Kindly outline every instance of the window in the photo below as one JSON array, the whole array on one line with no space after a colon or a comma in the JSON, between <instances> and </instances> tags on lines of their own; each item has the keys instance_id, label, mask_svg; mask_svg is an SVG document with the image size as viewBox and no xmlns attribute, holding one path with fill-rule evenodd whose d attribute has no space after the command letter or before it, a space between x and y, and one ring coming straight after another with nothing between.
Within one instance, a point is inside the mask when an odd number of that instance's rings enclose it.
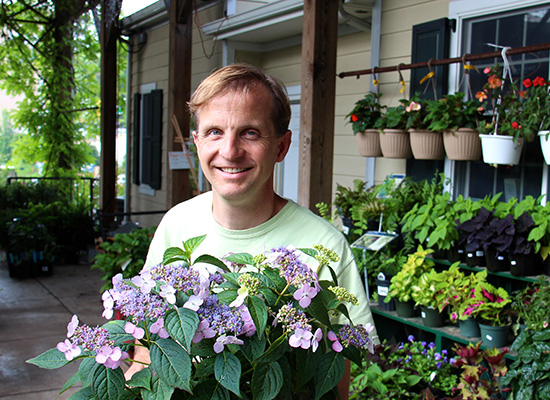
<instances>
[{"instance_id":1,"label":"window","mask_svg":"<svg viewBox=\"0 0 550 400\"><path fill-rule=\"evenodd\" d=\"M538 139L532 143L525 143L520 164L513 166L500 165L495 168L480 161L472 162L454 162L454 193L476 198L501 192L505 195L501 199L505 201L512 197L522 198L528 195L536 197L545 192L548 182L547 174L548 166L544 163ZM548 42L550 35L550 5L504 11L489 15L487 10L480 10L478 16L471 16L462 19L461 35L457 40L461 43L460 54L473 54L489 52L497 50L491 44L515 48ZM549 77L549 51L541 51L508 57L514 81L538 76ZM473 93L481 89L487 78L482 69L498 63L502 65L502 59L496 58L472 62L481 73L470 73L470 84ZM456 89L468 93L467 86Z\"/></svg>"},{"instance_id":2,"label":"window","mask_svg":"<svg viewBox=\"0 0 550 400\"><path fill-rule=\"evenodd\" d=\"M147 88L142 88L142 93L136 93L134 96L134 110L133 155L133 183L139 185L146 185L153 189L160 189L161 185L162 150L161 146L162 142L162 105L163 91L154 89L147 91Z\"/></svg>"}]
</instances>

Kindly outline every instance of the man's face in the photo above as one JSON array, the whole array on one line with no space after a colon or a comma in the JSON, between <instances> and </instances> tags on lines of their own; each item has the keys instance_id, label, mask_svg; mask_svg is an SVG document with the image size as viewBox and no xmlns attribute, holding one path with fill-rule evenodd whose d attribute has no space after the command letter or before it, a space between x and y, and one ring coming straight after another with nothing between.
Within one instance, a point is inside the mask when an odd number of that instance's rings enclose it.
<instances>
[{"instance_id":1,"label":"man's face","mask_svg":"<svg viewBox=\"0 0 550 400\"><path fill-rule=\"evenodd\" d=\"M214 195L235 205L252 205L273 193L273 171L275 163L283 160L290 146L291 132L287 131L282 137L277 137L271 120L272 100L267 89L262 86L255 86L246 94L234 91L215 97L198 111L198 131L193 134L203 172L213 187Z\"/></svg>"}]
</instances>

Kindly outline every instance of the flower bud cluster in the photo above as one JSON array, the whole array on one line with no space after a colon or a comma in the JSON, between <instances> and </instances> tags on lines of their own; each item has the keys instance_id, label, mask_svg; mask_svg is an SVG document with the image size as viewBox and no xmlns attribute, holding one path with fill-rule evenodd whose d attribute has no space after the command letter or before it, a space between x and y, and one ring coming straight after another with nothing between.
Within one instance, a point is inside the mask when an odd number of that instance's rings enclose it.
<instances>
[{"instance_id":1,"label":"flower bud cluster","mask_svg":"<svg viewBox=\"0 0 550 400\"><path fill-rule=\"evenodd\" d=\"M358 305L359 303L357 297L346 290L345 288L341 287L329 286L329 290L335 294L338 299L339 300L348 302L354 305Z\"/></svg>"},{"instance_id":2,"label":"flower bud cluster","mask_svg":"<svg viewBox=\"0 0 550 400\"><path fill-rule=\"evenodd\" d=\"M321 245L314 245L312 246L318 253L315 258L318 260L321 265L329 265L330 262L337 262L341 259L340 258L337 254L337 253L329 249L328 249Z\"/></svg>"}]
</instances>

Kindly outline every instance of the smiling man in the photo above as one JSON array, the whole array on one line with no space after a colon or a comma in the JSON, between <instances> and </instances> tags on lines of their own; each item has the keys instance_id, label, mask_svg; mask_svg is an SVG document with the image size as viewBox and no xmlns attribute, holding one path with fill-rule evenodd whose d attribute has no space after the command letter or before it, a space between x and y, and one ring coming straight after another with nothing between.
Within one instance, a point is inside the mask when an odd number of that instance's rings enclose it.
<instances>
[{"instance_id":1,"label":"smiling man","mask_svg":"<svg viewBox=\"0 0 550 400\"><path fill-rule=\"evenodd\" d=\"M175 206L165 215L157 229L149 250L145 266L152 266L162 262L164 251L169 247L180 247L185 240L206 234L206 238L195 252L196 256L207 253L220 258L232 252L245 252L255 255L279 246L311 247L318 243L340 255L340 261L334 266L340 285L357 296L360 305L348 307L354 324L374 324L363 285L348 244L342 234L331 224L298 204L275 193L273 186L275 164L284 160L291 143L291 132L288 128L291 116L289 101L284 86L275 79L252 66L244 64L233 64L218 70L205 79L193 94L189 107L197 130L193 134L202 170L212 186L212 190ZM331 280L330 272L324 269L317 271L320 279ZM134 364L129 372L142 368Z\"/></svg>"}]
</instances>

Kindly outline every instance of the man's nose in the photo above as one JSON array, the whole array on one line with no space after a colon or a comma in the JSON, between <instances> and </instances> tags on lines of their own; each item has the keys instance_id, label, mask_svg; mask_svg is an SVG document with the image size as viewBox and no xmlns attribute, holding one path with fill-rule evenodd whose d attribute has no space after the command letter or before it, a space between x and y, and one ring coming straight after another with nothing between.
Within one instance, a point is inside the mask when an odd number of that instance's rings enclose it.
<instances>
[{"instance_id":1,"label":"man's nose","mask_svg":"<svg viewBox=\"0 0 550 400\"><path fill-rule=\"evenodd\" d=\"M229 160L239 158L243 153L243 144L240 135L230 133L225 135L224 136L222 145L220 149L220 154L225 158Z\"/></svg>"}]
</instances>

